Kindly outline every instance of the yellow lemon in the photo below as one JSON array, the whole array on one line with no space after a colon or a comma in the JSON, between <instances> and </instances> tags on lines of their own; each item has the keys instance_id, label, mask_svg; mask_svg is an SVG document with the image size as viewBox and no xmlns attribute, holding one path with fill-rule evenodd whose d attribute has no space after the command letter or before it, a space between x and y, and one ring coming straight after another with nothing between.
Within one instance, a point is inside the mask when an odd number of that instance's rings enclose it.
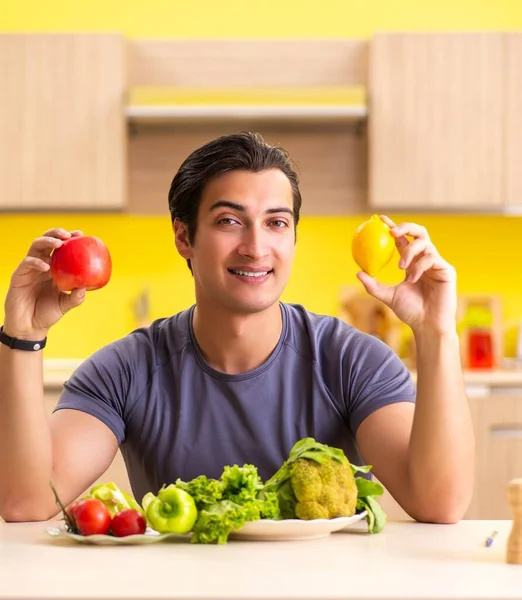
<instances>
[{"instance_id":1,"label":"yellow lemon","mask_svg":"<svg viewBox=\"0 0 522 600\"><path fill-rule=\"evenodd\" d=\"M359 267L370 276L375 277L390 261L394 253L395 247L395 241L391 234L390 229L380 218L378 215L373 215L370 219L359 225L356 230L352 242L352 256Z\"/></svg>"}]
</instances>

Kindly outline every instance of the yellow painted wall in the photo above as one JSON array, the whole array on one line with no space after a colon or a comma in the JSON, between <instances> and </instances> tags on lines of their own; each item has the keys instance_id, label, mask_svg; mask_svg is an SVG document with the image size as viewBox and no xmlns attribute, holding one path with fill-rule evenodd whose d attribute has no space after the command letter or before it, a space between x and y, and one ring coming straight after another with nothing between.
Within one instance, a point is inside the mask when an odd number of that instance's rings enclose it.
<instances>
[{"instance_id":1,"label":"yellow painted wall","mask_svg":"<svg viewBox=\"0 0 522 600\"><path fill-rule=\"evenodd\" d=\"M488 29L517 30L522 26L522 3L518 0L383 0L323 0L319 3L300 0L264 0L260 2L239 0L48 0L0 0L0 28L13 31L120 31L131 37L236 37L332 37L341 36L366 37L378 30L455 30Z\"/></svg>"},{"instance_id":2,"label":"yellow painted wall","mask_svg":"<svg viewBox=\"0 0 522 600\"><path fill-rule=\"evenodd\" d=\"M150 0L146 2L106 0L77 1L61 0L0 0L0 31L120 31L130 37L366 37L379 30L522 30L522 2L511 0L484 1L352 0L323 0L320 5L299 0L265 0L262 4L240 0L183 0ZM192 280L186 265L175 253L167 208L164 217L140 217L117 215L0 215L2 258L0 262L0 298L5 296L12 270L25 253L31 240L50 227L80 228L105 240L113 256L113 278L106 288L89 294L85 305L71 313L54 328L46 352L46 357L85 357L102 345L124 335L135 326L131 304L145 287L151 295L151 317L165 316L186 307L193 301ZM402 215L427 226L442 254L457 267L459 275L459 291L466 293L498 293L502 295L507 332L506 354L513 354L516 329L522 316L522 276L519 261L522 256L522 220L516 217ZM293 277L282 299L304 303L310 310L336 315L339 289L344 284L358 285L350 252L350 238L357 224L363 219L363 215L351 218L304 218L299 226L298 248ZM394 264L385 270L383 281L396 282L400 275ZM4 317L0 306L0 321Z\"/></svg>"}]
</instances>

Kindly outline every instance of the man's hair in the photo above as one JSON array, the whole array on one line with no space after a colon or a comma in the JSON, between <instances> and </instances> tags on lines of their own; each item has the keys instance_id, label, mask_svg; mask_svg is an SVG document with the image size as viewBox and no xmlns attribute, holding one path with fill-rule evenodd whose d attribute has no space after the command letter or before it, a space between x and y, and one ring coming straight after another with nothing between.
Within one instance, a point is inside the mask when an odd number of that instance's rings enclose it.
<instances>
[{"instance_id":1,"label":"man's hair","mask_svg":"<svg viewBox=\"0 0 522 600\"><path fill-rule=\"evenodd\" d=\"M168 194L169 208L172 220L178 219L186 225L189 242L193 244L196 233L198 212L204 188L213 179L226 172L238 170L256 173L270 169L280 169L287 177L291 185L293 196L294 228L297 226L302 201L297 173L287 152L281 147L268 145L258 133L241 132L220 137L205 144L191 153L182 164L174 177ZM191 269L190 261L186 262Z\"/></svg>"}]
</instances>

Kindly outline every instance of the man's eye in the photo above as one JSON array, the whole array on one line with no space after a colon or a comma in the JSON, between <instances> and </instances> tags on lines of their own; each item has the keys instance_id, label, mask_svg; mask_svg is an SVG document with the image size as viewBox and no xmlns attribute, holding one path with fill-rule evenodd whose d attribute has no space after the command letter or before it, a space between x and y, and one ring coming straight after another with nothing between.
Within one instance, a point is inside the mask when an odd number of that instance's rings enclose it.
<instances>
[{"instance_id":1,"label":"man's eye","mask_svg":"<svg viewBox=\"0 0 522 600\"><path fill-rule=\"evenodd\" d=\"M218 221L218 224L229 225L237 223L237 221L231 218L223 218Z\"/></svg>"},{"instance_id":2,"label":"man's eye","mask_svg":"<svg viewBox=\"0 0 522 600\"><path fill-rule=\"evenodd\" d=\"M284 228L288 226L287 222L283 220L274 220L270 222L272 223L270 224L277 228Z\"/></svg>"}]
</instances>

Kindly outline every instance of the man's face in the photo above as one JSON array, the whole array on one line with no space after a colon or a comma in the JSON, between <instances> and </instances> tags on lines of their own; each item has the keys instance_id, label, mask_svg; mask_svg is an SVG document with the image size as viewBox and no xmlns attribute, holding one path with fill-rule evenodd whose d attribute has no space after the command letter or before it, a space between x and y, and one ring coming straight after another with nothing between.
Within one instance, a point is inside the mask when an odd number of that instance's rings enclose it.
<instances>
[{"instance_id":1,"label":"man's face","mask_svg":"<svg viewBox=\"0 0 522 600\"><path fill-rule=\"evenodd\" d=\"M295 240L292 187L286 175L277 168L257 173L242 171L231 171L211 180L204 190L198 214L196 235L192 246L187 246L185 258L190 258L199 301L216 303L237 314L250 314L262 311L273 305L279 298L289 278L295 251Z\"/></svg>"}]
</instances>

